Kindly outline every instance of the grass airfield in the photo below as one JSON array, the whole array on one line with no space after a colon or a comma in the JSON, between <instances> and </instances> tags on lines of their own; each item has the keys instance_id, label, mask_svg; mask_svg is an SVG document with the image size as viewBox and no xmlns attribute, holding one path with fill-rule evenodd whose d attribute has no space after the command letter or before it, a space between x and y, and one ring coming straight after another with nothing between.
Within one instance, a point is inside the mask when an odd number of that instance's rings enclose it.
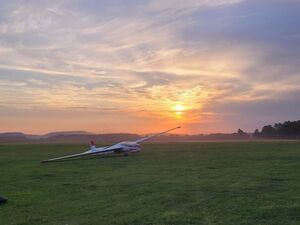
<instances>
[{"instance_id":1,"label":"grass airfield","mask_svg":"<svg viewBox=\"0 0 300 225\"><path fill-rule=\"evenodd\" d=\"M0 195L9 198L8 202L0 207L0 225L20 224L83 225L97 224L110 225L220 225L300 225L300 142L237 142L235 143L185 143L163 144L145 144L142 152L127 157L117 156L41 164L41 160L80 152L86 149L86 145L48 144L0 145Z\"/></svg>"}]
</instances>

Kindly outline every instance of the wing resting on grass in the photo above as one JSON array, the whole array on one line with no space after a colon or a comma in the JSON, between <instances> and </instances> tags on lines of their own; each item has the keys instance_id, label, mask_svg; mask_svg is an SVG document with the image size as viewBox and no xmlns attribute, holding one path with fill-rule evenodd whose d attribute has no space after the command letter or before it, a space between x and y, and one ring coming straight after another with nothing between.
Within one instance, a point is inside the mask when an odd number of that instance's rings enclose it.
<instances>
[{"instance_id":1,"label":"wing resting on grass","mask_svg":"<svg viewBox=\"0 0 300 225\"><path fill-rule=\"evenodd\" d=\"M117 152L123 149L117 148L105 147L107 148L102 148L99 150L89 151L77 154L76 154L65 156L55 158L42 161L42 163L51 162L66 159L75 158L84 156L95 155L99 155L113 153Z\"/></svg>"}]
</instances>

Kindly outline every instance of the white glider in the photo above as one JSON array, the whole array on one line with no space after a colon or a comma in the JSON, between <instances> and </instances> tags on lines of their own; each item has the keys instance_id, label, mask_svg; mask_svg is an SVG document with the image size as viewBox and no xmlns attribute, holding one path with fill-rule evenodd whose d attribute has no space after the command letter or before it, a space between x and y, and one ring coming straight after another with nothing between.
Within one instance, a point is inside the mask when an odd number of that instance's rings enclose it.
<instances>
[{"instance_id":1,"label":"white glider","mask_svg":"<svg viewBox=\"0 0 300 225\"><path fill-rule=\"evenodd\" d=\"M82 153L76 154L60 157L55 158L42 161L43 162L50 162L55 161L72 158L91 155L100 155L114 153L123 154L126 156L130 153L135 153L141 151L142 147L139 143L164 134L176 129L178 129L181 127L177 127L162 132L160 133L148 136L135 141L125 141L115 144L111 146L96 148L96 147L93 141L91 141L90 145L90 149Z\"/></svg>"}]
</instances>

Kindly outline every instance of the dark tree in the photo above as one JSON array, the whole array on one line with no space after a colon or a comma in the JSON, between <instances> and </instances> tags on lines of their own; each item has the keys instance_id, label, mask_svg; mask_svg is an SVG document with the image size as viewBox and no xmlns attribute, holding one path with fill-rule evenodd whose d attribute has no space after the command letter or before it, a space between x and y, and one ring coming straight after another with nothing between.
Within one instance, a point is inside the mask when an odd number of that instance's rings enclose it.
<instances>
[{"instance_id":1,"label":"dark tree","mask_svg":"<svg viewBox=\"0 0 300 225\"><path fill-rule=\"evenodd\" d=\"M267 125L263 127L261 133L262 137L274 137L276 133L276 131L274 127L271 126L273 125Z\"/></svg>"},{"instance_id":2,"label":"dark tree","mask_svg":"<svg viewBox=\"0 0 300 225\"><path fill-rule=\"evenodd\" d=\"M260 134L257 129L256 131L255 129L254 136L260 136L268 138L281 138L296 139L300 139L300 120L296 121L286 121L283 123L277 123L273 125L275 126L269 125L267 125L263 127L261 132Z\"/></svg>"},{"instance_id":3,"label":"dark tree","mask_svg":"<svg viewBox=\"0 0 300 225\"><path fill-rule=\"evenodd\" d=\"M254 132L253 136L255 137L259 137L260 135L260 133L258 129L257 128Z\"/></svg>"},{"instance_id":4,"label":"dark tree","mask_svg":"<svg viewBox=\"0 0 300 225\"><path fill-rule=\"evenodd\" d=\"M244 136L246 134L243 130L239 129L238 130L237 132L238 136Z\"/></svg>"}]
</instances>

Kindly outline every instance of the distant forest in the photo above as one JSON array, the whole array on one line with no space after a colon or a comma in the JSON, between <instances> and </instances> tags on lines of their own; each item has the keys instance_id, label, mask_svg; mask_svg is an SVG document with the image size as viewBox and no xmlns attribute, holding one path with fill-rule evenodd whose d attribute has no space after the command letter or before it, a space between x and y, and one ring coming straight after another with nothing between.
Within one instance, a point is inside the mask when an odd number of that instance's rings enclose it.
<instances>
[{"instance_id":1,"label":"distant forest","mask_svg":"<svg viewBox=\"0 0 300 225\"><path fill-rule=\"evenodd\" d=\"M254 137L271 138L275 138L294 139L300 139L300 120L296 120L298 121L286 121L283 123L276 123L272 126L273 125L267 125L262 128L260 132L258 129L255 130L253 135Z\"/></svg>"}]
</instances>

